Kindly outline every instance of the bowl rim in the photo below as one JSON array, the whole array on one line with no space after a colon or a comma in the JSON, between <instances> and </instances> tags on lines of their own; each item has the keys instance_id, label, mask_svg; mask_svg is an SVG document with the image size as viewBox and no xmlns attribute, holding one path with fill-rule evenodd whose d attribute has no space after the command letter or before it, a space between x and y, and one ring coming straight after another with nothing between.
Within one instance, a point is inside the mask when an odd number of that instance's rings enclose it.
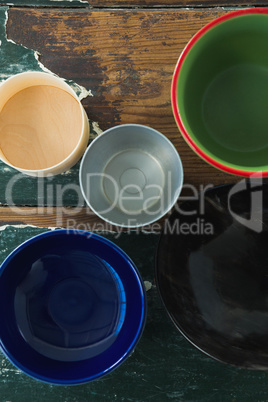
<instances>
[{"instance_id":1,"label":"bowl rim","mask_svg":"<svg viewBox=\"0 0 268 402\"><path fill-rule=\"evenodd\" d=\"M166 235L163 228L161 232L157 243L155 256L154 261L154 270L156 289L167 317L171 320L170 321L178 333L182 335L190 344L203 354L216 361L223 364L227 367L233 367L246 370L268 371L268 364L264 369L263 365L262 367L254 365L248 366L249 365L234 362L221 356L217 356L203 346L199 345L196 339L192 339L185 328L175 317L170 310L168 303L166 300L166 292L163 291L161 278L160 277L160 272L159 255L161 252L161 250L163 239ZM206 194L214 196L218 193L225 195L235 184L233 181L232 183L215 185L207 190ZM180 213L175 209L172 214L168 218L170 221L175 215L177 220L180 215ZM257 188L251 187L250 189L248 188L243 189L242 191L247 191L254 192ZM266 188L268 192L268 184L263 182L262 187L262 192L264 188ZM187 199L184 203L188 203Z\"/></svg>"},{"instance_id":2,"label":"bowl rim","mask_svg":"<svg viewBox=\"0 0 268 402\"><path fill-rule=\"evenodd\" d=\"M179 58L174 70L171 87L171 99L173 114L177 125L185 141L192 149L195 153L208 163L218 169L227 173L240 176L249 177L254 173L254 177L268 177L268 171L256 170L248 170L241 168L232 167L220 162L206 153L202 148L198 146L187 131L182 120L179 109L177 95L177 86L181 68L186 57L191 49L202 36L212 28L228 20L241 16L259 14L268 15L268 8L261 7L259 8L247 8L229 12L213 20L202 28L192 37L183 50Z\"/></svg>"},{"instance_id":3,"label":"bowl rim","mask_svg":"<svg viewBox=\"0 0 268 402\"><path fill-rule=\"evenodd\" d=\"M159 131L147 125L131 123L126 124L122 124L114 126L106 130L102 133L93 139L87 148L83 156L80 164L79 175L79 182L81 191L84 199L86 203L95 214L100 218L109 224L120 227L132 229L150 225L157 221L167 214L172 208L176 202L180 195L183 186L184 176L183 164L182 163L179 152L169 138L163 134ZM87 158L90 151L94 146L95 142L99 141L101 137L108 135L115 134L116 131L128 127L139 127L147 130L151 132L155 135L161 137L170 147L174 152L177 158L177 169L179 169L181 178L180 183L172 199L172 203L156 217L151 218L151 219L144 223L139 223L130 225L113 221L106 218L101 214L92 206L85 193L83 184L82 183L82 172L86 158Z\"/></svg>"},{"instance_id":4,"label":"bowl rim","mask_svg":"<svg viewBox=\"0 0 268 402\"><path fill-rule=\"evenodd\" d=\"M147 301L146 292L143 280L135 264L125 252L118 246L110 240L96 233L87 231L72 229L56 229L54 232L54 230L42 233L30 238L22 243L9 254L0 266L0 279L8 263L22 250L26 248L30 244L32 244L46 237L64 235L78 235L87 238L93 238L111 248L122 257L131 269L136 279L137 286L139 287L141 306L139 321L139 325L135 329L135 333L128 345L128 347L120 357L115 359L114 363L94 374L89 376L85 374L74 380L58 378L56 379L47 375L40 374L24 366L24 364L19 362L16 358L5 346L0 335L0 349L2 352L14 366L32 378L39 381L50 384L67 386L72 385L77 385L90 382L96 379L98 379L111 372L123 363L133 351L141 337L146 323L147 313ZM90 358L85 360L89 362ZM123 327L119 330L121 331Z\"/></svg>"}]
</instances>

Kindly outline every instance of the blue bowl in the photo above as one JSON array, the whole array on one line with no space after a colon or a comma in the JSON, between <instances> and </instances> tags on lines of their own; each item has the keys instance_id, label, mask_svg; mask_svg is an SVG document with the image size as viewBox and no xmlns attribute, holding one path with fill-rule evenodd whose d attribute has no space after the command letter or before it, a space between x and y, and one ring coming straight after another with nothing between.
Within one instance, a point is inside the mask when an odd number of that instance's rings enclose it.
<instances>
[{"instance_id":1,"label":"blue bowl","mask_svg":"<svg viewBox=\"0 0 268 402\"><path fill-rule=\"evenodd\" d=\"M126 359L135 347L143 331L146 315L146 297L142 280L134 264L124 252L110 241L98 235L89 232L69 230L57 230L39 235L25 242L10 254L2 264L0 270L0 345L4 353L15 366L33 378L49 383L67 385L84 383L99 378L114 369Z\"/></svg>"}]
</instances>

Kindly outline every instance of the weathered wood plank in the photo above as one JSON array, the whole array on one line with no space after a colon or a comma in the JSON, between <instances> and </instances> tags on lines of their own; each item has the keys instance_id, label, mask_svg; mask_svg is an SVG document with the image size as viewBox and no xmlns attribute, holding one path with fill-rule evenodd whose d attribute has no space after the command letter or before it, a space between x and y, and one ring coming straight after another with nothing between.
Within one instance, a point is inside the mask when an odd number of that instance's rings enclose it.
<instances>
[{"instance_id":1,"label":"weathered wood plank","mask_svg":"<svg viewBox=\"0 0 268 402\"><path fill-rule=\"evenodd\" d=\"M90 120L98 122L101 129L106 129L117 124L128 123L137 123L149 125L165 134L175 145L181 156L185 172L185 182L197 186L210 183L219 184L233 182L240 179L221 172L208 165L195 155L182 138L177 128L172 114L170 98L170 86L175 65L182 50L191 37L205 24L226 12L222 10L115 10L109 11L34 9L18 9L14 8L9 11L7 33L9 38L41 53L41 60L44 65L54 72L67 79L72 79L79 84L92 91L93 96L82 100Z\"/></svg>"},{"instance_id":2,"label":"weathered wood plank","mask_svg":"<svg viewBox=\"0 0 268 402\"><path fill-rule=\"evenodd\" d=\"M124 232L128 232L131 230L112 225L104 221L98 217L87 207L48 207L36 206L28 207L15 205L13 206L0 207L0 227L9 225L21 227L27 225L37 226L41 228L45 227L60 227L69 229L95 231L100 231L105 232L110 231L119 233ZM160 232L163 226L165 219L165 217L154 223L131 231L142 232Z\"/></svg>"},{"instance_id":3,"label":"weathered wood plank","mask_svg":"<svg viewBox=\"0 0 268 402\"><path fill-rule=\"evenodd\" d=\"M232 0L206 0L202 1L198 0L114 0L103 0L101 3L101 7L156 7L154 6L163 7L209 7L207 8L216 7L222 7L261 6L267 6L267 0L240 0L234 3ZM98 0L87 0L91 7L99 7L100 5Z\"/></svg>"},{"instance_id":4,"label":"weathered wood plank","mask_svg":"<svg viewBox=\"0 0 268 402\"><path fill-rule=\"evenodd\" d=\"M189 7L218 7L261 6L267 6L267 0L240 0L235 3L231 0L203 0L202 2L199 0L104 0L101 2L97 0L14 0L11 2L7 0L0 0L0 5L44 7L71 8L81 8L90 7L101 8L108 7L106 8L123 7L129 7L127 8L136 7Z\"/></svg>"},{"instance_id":5,"label":"weathered wood plank","mask_svg":"<svg viewBox=\"0 0 268 402\"><path fill-rule=\"evenodd\" d=\"M65 7L70 7L68 8L75 7L88 7L88 3L87 0L15 0L11 1L5 0L0 0L0 7L1 5L14 6L22 6L43 7L58 7L56 8Z\"/></svg>"}]
</instances>

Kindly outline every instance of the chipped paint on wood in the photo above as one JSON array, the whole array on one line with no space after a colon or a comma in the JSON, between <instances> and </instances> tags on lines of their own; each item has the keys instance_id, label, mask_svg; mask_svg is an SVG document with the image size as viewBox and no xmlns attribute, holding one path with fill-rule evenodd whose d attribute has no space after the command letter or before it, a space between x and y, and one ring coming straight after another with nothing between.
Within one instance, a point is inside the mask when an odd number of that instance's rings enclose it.
<instances>
[{"instance_id":1,"label":"chipped paint on wood","mask_svg":"<svg viewBox=\"0 0 268 402\"><path fill-rule=\"evenodd\" d=\"M78 84L72 80L69 80L63 79L69 86L73 87L72 88L76 93L80 101L88 96L93 96L92 91L90 90L88 90L84 87ZM34 51L34 56L41 70L48 73L58 77L62 79L61 77L54 73L46 67L45 67L43 63L39 60L41 55L38 51ZM12 41L15 45L16 44L15 42L9 39L6 40Z\"/></svg>"},{"instance_id":2,"label":"chipped paint on wood","mask_svg":"<svg viewBox=\"0 0 268 402\"><path fill-rule=\"evenodd\" d=\"M46 227L49 225L55 227L60 227L68 229L80 230L110 233L116 233L117 237L121 236L122 233L133 233L147 235L153 234L158 235L164 227L165 217L152 224L145 227L140 227L136 229L116 226L109 223L96 216L90 209L89 207L62 207L26 206L10 205L8 206L0 207L0 225L31 225L41 227Z\"/></svg>"},{"instance_id":3,"label":"chipped paint on wood","mask_svg":"<svg viewBox=\"0 0 268 402\"><path fill-rule=\"evenodd\" d=\"M15 74L31 70L38 71L44 71L43 65L38 62L36 52L20 44L16 44L14 40L7 37L6 32L6 28L9 16L7 7L0 7L0 38L1 42L0 51L0 82ZM38 181L34 178L27 177L22 175L13 188L13 196L15 204L26 205L38 205ZM51 183L53 188L53 204L57 203L55 191L58 185L76 185L79 189L79 181L78 177L79 167L79 162L75 167L71 169L71 175L63 177L60 175L53 178L44 180L45 187ZM0 185L0 205L7 205L6 196L6 190L10 184L10 180L19 173L10 167L6 166L3 162L0 162L0 172L1 176ZM81 197L71 191L65 193L63 203L66 205L76 205ZM76 87L76 93L85 95L90 91L75 83ZM48 72L52 73L49 69Z\"/></svg>"},{"instance_id":4,"label":"chipped paint on wood","mask_svg":"<svg viewBox=\"0 0 268 402\"><path fill-rule=\"evenodd\" d=\"M96 122L90 122L89 126L90 130L90 139L92 140L98 136L103 133L103 130L100 128L98 123Z\"/></svg>"},{"instance_id":5,"label":"chipped paint on wood","mask_svg":"<svg viewBox=\"0 0 268 402\"><path fill-rule=\"evenodd\" d=\"M93 129L97 135L99 135L103 132L99 126L100 125L96 122L93 122L92 125L93 125Z\"/></svg>"},{"instance_id":6,"label":"chipped paint on wood","mask_svg":"<svg viewBox=\"0 0 268 402\"><path fill-rule=\"evenodd\" d=\"M42 7L40 6L59 7L88 7L90 3L86 0L14 0L14 2L10 2L7 0L0 0L0 6L37 6Z\"/></svg>"},{"instance_id":7,"label":"chipped paint on wood","mask_svg":"<svg viewBox=\"0 0 268 402\"><path fill-rule=\"evenodd\" d=\"M196 156L181 137L173 118L170 100L170 87L174 68L180 54L186 43L201 27L215 18L224 14L225 10L163 10L127 10L51 9L11 8L9 12L9 17L7 26L8 38L42 54L41 61L46 68L67 79L73 79L82 87L91 89L93 95L82 100L90 121L90 140L100 134L100 129L105 130L118 124L137 123L148 125L160 131L170 139L178 150L183 162L186 183L193 183L197 187L202 184L224 184L239 180L216 170ZM15 200L23 205L37 204L36 181L29 181L27 191L20 192L26 181L22 181L15 189ZM73 184L79 187L79 163L71 170L71 174L54 178L51 182L55 195L58 185ZM0 202L5 203L5 188L8 181L15 173L10 172L9 176L5 175L0 183ZM77 194L71 191L64 196L64 201L69 205L76 205L79 200ZM7 44L21 49L18 45ZM46 180L45 186L51 183Z\"/></svg>"},{"instance_id":8,"label":"chipped paint on wood","mask_svg":"<svg viewBox=\"0 0 268 402\"><path fill-rule=\"evenodd\" d=\"M154 285L149 281L144 281L144 284L146 292L147 292L152 289Z\"/></svg>"},{"instance_id":9,"label":"chipped paint on wood","mask_svg":"<svg viewBox=\"0 0 268 402\"><path fill-rule=\"evenodd\" d=\"M13 39L7 37L6 30L9 16L8 11L8 7L0 7L0 55L1 59L0 66L0 82L5 80L13 75L27 71L43 71L58 76L47 68L44 64L39 61L40 53L21 44L17 44ZM92 91L78 84L72 80L64 79L74 90L81 101L88 96L93 96Z\"/></svg>"},{"instance_id":10,"label":"chipped paint on wood","mask_svg":"<svg viewBox=\"0 0 268 402\"><path fill-rule=\"evenodd\" d=\"M10 10L6 7L0 7L0 82L5 80L15 74L27 71L44 71L50 74L56 75L53 71L48 68L40 60L40 52L22 44L17 44L14 38L9 38L6 33L7 26L9 21ZM21 178L21 184L15 185L13 194L15 203L22 205L35 205L39 204L36 178ZM53 200L51 201L53 205L57 205L56 192L57 185L63 187L72 185L79 189L79 180L78 176L79 170L79 163L67 173L44 180L44 187L51 185L53 194ZM0 162L0 175L2 172L0 183L0 205L6 205L6 191L11 179L19 173L11 168ZM74 90L77 94L80 100L84 99L88 97L93 97L92 91L77 83L70 78L65 80ZM64 198L62 201L64 205L72 206L78 204L82 198L80 193L78 194L71 190L64 192ZM90 124L92 128L91 133L92 137L96 136L101 130L97 122L91 121Z\"/></svg>"},{"instance_id":11,"label":"chipped paint on wood","mask_svg":"<svg viewBox=\"0 0 268 402\"><path fill-rule=\"evenodd\" d=\"M18 73L31 70L38 71L43 71L61 78L50 70L42 63L41 63L39 59L41 55L38 51L33 50L23 45L19 44L19 45L12 39L8 38L7 34L5 32L5 38L6 42L10 44L10 46L15 46L20 47L23 51L23 56L22 61L25 60L25 63L18 64L18 70L14 69L14 62L9 74L3 73L3 69L0 75L0 79L5 80L10 76ZM82 86L71 80L64 79L64 81L68 83L74 90L78 96L80 100L84 99L88 96L93 96L91 90L88 90ZM7 27L8 19L8 9L5 9L5 28ZM13 48L9 51L16 55L18 51ZM32 59L30 65L30 69L29 66L29 59ZM36 63L33 63L35 59Z\"/></svg>"},{"instance_id":12,"label":"chipped paint on wood","mask_svg":"<svg viewBox=\"0 0 268 402\"><path fill-rule=\"evenodd\" d=\"M72 3L72 6L76 5L74 4L78 2L79 3L83 3L88 5L88 1L86 0L53 0L53 2L57 2L57 6L59 2L63 2L65 3L67 2Z\"/></svg>"},{"instance_id":13,"label":"chipped paint on wood","mask_svg":"<svg viewBox=\"0 0 268 402\"><path fill-rule=\"evenodd\" d=\"M6 224L8 225L4 225L0 226L0 231L4 231L9 228L21 229L30 228L36 228L40 229L41 228L35 225L31 225L27 224L28 225L20 224ZM58 227L49 227L46 229L51 230L61 229Z\"/></svg>"},{"instance_id":14,"label":"chipped paint on wood","mask_svg":"<svg viewBox=\"0 0 268 402\"><path fill-rule=\"evenodd\" d=\"M164 13L160 10L66 10L31 10L13 9L9 11L12 18L8 26L9 37L17 42L40 51L42 55L42 62L53 71L69 74L74 71L83 86L91 88L94 98L88 97L83 103L90 119L98 123L103 130L122 123L141 123L152 126L178 142L183 143L178 134L170 106L170 84L174 68L181 50L197 29L214 18L214 14L210 11L203 11L199 14L194 11L168 10ZM225 12L218 10L218 16ZM31 29L35 34L28 34ZM38 34L42 29L42 35Z\"/></svg>"}]
</instances>

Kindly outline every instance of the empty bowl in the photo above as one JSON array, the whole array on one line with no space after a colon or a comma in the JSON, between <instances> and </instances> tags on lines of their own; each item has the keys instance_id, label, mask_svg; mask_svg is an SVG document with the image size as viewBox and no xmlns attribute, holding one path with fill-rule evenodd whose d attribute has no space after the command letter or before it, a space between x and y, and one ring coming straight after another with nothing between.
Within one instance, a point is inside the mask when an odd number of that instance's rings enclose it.
<instances>
[{"instance_id":1,"label":"empty bowl","mask_svg":"<svg viewBox=\"0 0 268 402\"><path fill-rule=\"evenodd\" d=\"M268 279L267 275L268 257L267 249L268 233L268 185L244 188L229 185L210 189L198 199L185 202L169 218L159 241L156 263L156 275L159 292L168 314L178 330L197 348L216 360L239 367L258 370L268 370Z\"/></svg>"},{"instance_id":2,"label":"empty bowl","mask_svg":"<svg viewBox=\"0 0 268 402\"><path fill-rule=\"evenodd\" d=\"M268 162L267 158L268 148L268 117L267 113L268 91L268 9L264 8L239 10L229 13L213 21L200 30L190 41L182 52L175 70L172 83L172 105L175 119L182 135L191 148L203 159L217 168L229 173L244 176L249 176L254 173L268 176Z\"/></svg>"},{"instance_id":3,"label":"empty bowl","mask_svg":"<svg viewBox=\"0 0 268 402\"><path fill-rule=\"evenodd\" d=\"M2 350L12 363L25 373L37 379L48 383L69 385L83 383L100 377L114 369L127 358L140 338L145 323L146 307L145 293L143 283L135 266L125 253L110 241L93 233L62 230L57 230L39 235L27 241L17 248L3 263L0 269L0 315L1 319L0 344Z\"/></svg>"},{"instance_id":4,"label":"empty bowl","mask_svg":"<svg viewBox=\"0 0 268 402\"><path fill-rule=\"evenodd\" d=\"M89 134L89 128L88 119L82 104L73 90L65 81L51 74L40 72L27 72L12 76L0 85L0 159L8 165L27 175L36 176L56 175L69 169L80 159L88 144Z\"/></svg>"},{"instance_id":5,"label":"empty bowl","mask_svg":"<svg viewBox=\"0 0 268 402\"><path fill-rule=\"evenodd\" d=\"M83 196L90 208L101 218L112 224L125 227L138 227L152 223L167 213L175 203L181 191L183 180L183 169L179 155L172 143L161 133L147 126L132 124L126 124L109 129L93 140L83 156L80 168L80 184Z\"/></svg>"}]
</instances>

